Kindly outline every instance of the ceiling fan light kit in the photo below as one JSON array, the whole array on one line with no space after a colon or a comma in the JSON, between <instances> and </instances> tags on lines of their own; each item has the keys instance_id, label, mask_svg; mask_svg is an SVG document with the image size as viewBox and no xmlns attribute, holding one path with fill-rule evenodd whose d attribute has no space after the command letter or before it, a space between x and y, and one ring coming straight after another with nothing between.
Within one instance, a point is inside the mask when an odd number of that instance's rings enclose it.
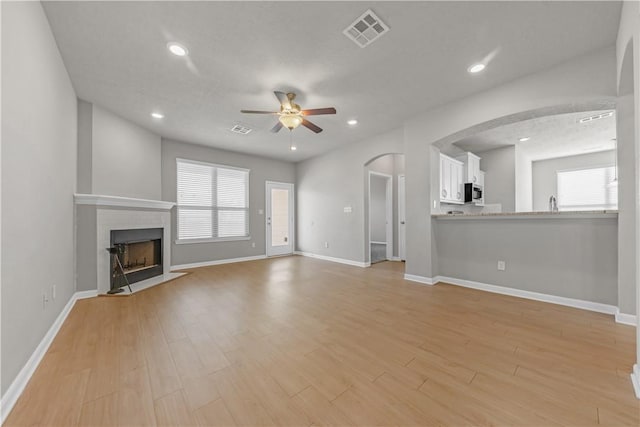
<instances>
[{"instance_id":1,"label":"ceiling fan light kit","mask_svg":"<svg viewBox=\"0 0 640 427\"><path fill-rule=\"evenodd\" d=\"M296 129L299 125L303 123L303 119L299 113L286 113L279 116L279 121L282 125L290 130Z\"/></svg>"},{"instance_id":2,"label":"ceiling fan light kit","mask_svg":"<svg viewBox=\"0 0 640 427\"><path fill-rule=\"evenodd\" d=\"M286 93L279 91L273 92L280 103L280 111L276 112L255 110L241 110L242 113L255 114L269 114L278 116L278 122L270 131L274 133L279 132L282 127L287 127L290 131L302 125L316 133L322 132L322 128L319 127L305 118L305 116L318 115L336 114L336 109L332 107L302 110L300 106L294 102L296 95L295 93Z\"/></svg>"}]
</instances>

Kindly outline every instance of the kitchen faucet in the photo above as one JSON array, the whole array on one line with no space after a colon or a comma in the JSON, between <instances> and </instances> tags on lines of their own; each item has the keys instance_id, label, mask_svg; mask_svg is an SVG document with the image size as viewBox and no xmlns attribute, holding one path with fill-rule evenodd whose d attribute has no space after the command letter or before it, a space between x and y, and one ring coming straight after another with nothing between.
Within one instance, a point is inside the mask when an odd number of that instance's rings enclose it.
<instances>
[{"instance_id":1,"label":"kitchen faucet","mask_svg":"<svg viewBox=\"0 0 640 427\"><path fill-rule=\"evenodd\" d=\"M556 212L558 211L557 200L555 196L551 195L549 199L549 211L552 212Z\"/></svg>"}]
</instances>

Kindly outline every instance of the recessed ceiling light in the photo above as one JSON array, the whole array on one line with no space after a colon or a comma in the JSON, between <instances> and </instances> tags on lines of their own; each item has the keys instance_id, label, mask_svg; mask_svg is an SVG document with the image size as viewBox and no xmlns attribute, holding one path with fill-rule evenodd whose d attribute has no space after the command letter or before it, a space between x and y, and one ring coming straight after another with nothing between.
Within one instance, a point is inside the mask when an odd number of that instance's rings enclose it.
<instances>
[{"instance_id":1,"label":"recessed ceiling light","mask_svg":"<svg viewBox=\"0 0 640 427\"><path fill-rule=\"evenodd\" d=\"M290 148L291 151L296 151L297 149L298 148L294 145L291 145Z\"/></svg>"},{"instance_id":2,"label":"recessed ceiling light","mask_svg":"<svg viewBox=\"0 0 640 427\"><path fill-rule=\"evenodd\" d=\"M478 73L484 70L486 66L482 63L476 63L478 64L474 64L468 68L468 72L471 73Z\"/></svg>"},{"instance_id":3,"label":"recessed ceiling light","mask_svg":"<svg viewBox=\"0 0 640 427\"><path fill-rule=\"evenodd\" d=\"M175 42L171 42L167 44L167 47L171 53L177 56L185 56L189 53L188 52L187 48L180 44Z\"/></svg>"},{"instance_id":4,"label":"recessed ceiling light","mask_svg":"<svg viewBox=\"0 0 640 427\"><path fill-rule=\"evenodd\" d=\"M353 119L349 120L348 119L347 124L348 124L352 126L357 124L358 122L357 120Z\"/></svg>"},{"instance_id":5,"label":"recessed ceiling light","mask_svg":"<svg viewBox=\"0 0 640 427\"><path fill-rule=\"evenodd\" d=\"M153 112L152 114L151 112L151 116L156 119L160 119L164 118L164 115L161 113L157 112Z\"/></svg>"},{"instance_id":6,"label":"recessed ceiling light","mask_svg":"<svg viewBox=\"0 0 640 427\"><path fill-rule=\"evenodd\" d=\"M520 142L525 142L531 139L530 137L522 137L520 138L519 139Z\"/></svg>"}]
</instances>

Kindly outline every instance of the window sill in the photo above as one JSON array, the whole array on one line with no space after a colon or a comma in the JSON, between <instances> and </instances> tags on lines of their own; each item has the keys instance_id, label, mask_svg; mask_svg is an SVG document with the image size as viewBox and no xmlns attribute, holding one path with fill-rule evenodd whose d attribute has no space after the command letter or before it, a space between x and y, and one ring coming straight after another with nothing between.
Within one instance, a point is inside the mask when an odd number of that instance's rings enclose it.
<instances>
[{"instance_id":1,"label":"window sill","mask_svg":"<svg viewBox=\"0 0 640 427\"><path fill-rule=\"evenodd\" d=\"M180 245L184 244L188 244L211 243L225 242L238 241L246 241L251 240L251 236L244 236L242 237L229 237L219 238L197 239L176 239L174 243Z\"/></svg>"}]
</instances>

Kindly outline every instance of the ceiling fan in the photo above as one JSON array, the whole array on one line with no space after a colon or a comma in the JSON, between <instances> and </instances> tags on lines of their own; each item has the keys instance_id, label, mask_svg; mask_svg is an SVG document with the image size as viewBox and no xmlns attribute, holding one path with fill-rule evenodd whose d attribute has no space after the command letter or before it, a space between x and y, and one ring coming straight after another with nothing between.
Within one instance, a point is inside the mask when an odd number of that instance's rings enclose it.
<instances>
[{"instance_id":1,"label":"ceiling fan","mask_svg":"<svg viewBox=\"0 0 640 427\"><path fill-rule=\"evenodd\" d=\"M336 114L336 109L332 107L326 108L310 109L302 110L300 106L294 102L296 95L294 92L286 93L279 91L273 92L281 104L279 112L248 110L241 110L242 113L257 114L267 114L278 115L278 122L270 131L276 133L283 127L293 130L301 124L316 133L322 132L322 128L307 120L304 116L332 114Z\"/></svg>"}]
</instances>

